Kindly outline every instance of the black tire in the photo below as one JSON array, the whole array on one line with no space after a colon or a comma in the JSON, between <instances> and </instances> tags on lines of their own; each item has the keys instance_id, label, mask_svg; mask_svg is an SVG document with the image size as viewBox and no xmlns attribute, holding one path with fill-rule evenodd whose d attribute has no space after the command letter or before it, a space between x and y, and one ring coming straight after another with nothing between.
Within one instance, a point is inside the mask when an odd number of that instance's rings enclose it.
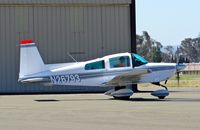
<instances>
[{"instance_id":1,"label":"black tire","mask_svg":"<svg viewBox=\"0 0 200 130\"><path fill-rule=\"evenodd\" d=\"M160 96L157 98L161 99L165 99L165 96Z\"/></svg>"},{"instance_id":2,"label":"black tire","mask_svg":"<svg viewBox=\"0 0 200 130\"><path fill-rule=\"evenodd\" d=\"M120 100L126 100L130 99L130 96L120 97L112 96L115 98L113 99Z\"/></svg>"}]
</instances>

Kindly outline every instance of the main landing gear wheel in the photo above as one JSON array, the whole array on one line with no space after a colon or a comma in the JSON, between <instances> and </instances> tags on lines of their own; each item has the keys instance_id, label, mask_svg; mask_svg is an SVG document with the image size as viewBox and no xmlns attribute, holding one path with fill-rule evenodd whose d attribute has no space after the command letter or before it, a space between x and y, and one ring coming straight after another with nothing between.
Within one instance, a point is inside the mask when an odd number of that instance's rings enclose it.
<instances>
[{"instance_id":1,"label":"main landing gear wheel","mask_svg":"<svg viewBox=\"0 0 200 130\"><path fill-rule=\"evenodd\" d=\"M127 86L118 86L114 88L116 90L110 94L112 95L114 99L119 100L126 100L130 99L130 96L133 95L133 91L131 89L127 88L125 87Z\"/></svg>"},{"instance_id":2,"label":"main landing gear wheel","mask_svg":"<svg viewBox=\"0 0 200 130\"><path fill-rule=\"evenodd\" d=\"M159 99L165 99L166 96L158 96Z\"/></svg>"}]
</instances>

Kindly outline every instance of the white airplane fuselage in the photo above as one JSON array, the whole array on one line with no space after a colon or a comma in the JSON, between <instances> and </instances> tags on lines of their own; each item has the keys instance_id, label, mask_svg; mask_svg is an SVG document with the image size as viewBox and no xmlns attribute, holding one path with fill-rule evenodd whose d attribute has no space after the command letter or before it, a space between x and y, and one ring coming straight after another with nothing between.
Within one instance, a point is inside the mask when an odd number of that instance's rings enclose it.
<instances>
[{"instance_id":1,"label":"white airplane fuselage","mask_svg":"<svg viewBox=\"0 0 200 130\"><path fill-rule=\"evenodd\" d=\"M106 69L104 70L96 70L88 72L84 72L85 70L82 71L83 72L76 73L75 74L76 70L72 71L69 71L67 70L71 68L69 67L65 67L58 70L53 70L52 76L50 76L51 82L52 83L55 85L60 85L79 86L105 86L104 84L111 80L115 77L124 73L126 73L130 72L136 68L126 68L123 69L121 68L113 70ZM150 83L159 82L167 80L171 77L176 73L176 64L156 63L148 63L148 64L137 67L137 68L146 69L148 69L147 68L151 70L151 73L147 74L145 74L139 78L141 79L136 82L128 83L131 84L146 83ZM82 65L79 69L78 65L77 66L77 70L81 71L79 70L82 68L84 68ZM127 84L122 84L119 86L123 86ZM74 68L76 65L73 65ZM49 74L50 73L46 74L49 75ZM159 70L158 68L159 66Z\"/></svg>"},{"instance_id":2,"label":"white airplane fuselage","mask_svg":"<svg viewBox=\"0 0 200 130\"><path fill-rule=\"evenodd\" d=\"M21 75L19 80L23 82L37 82L41 80L41 84L42 83L49 85L55 85L76 86L106 86L106 83L111 80L115 77L124 73L127 73L132 71L135 69L148 69L152 72L151 73L145 74L140 77L134 82L134 79L132 82L119 84L119 86L123 86L129 84L146 83L150 83L159 82L167 80L175 74L177 69L175 63L148 63L140 66L134 67L133 68L132 62L131 53L119 53L121 54L116 54L107 56L93 60L83 62L60 64L45 65L45 69L41 72L29 75L22 76ZM111 68L109 62L109 58L115 57L119 57L120 56L126 56L130 57L130 66L128 67ZM86 70L85 68L86 64L92 63L93 62L100 61L102 60L106 61L105 62L105 68L103 69Z\"/></svg>"}]
</instances>

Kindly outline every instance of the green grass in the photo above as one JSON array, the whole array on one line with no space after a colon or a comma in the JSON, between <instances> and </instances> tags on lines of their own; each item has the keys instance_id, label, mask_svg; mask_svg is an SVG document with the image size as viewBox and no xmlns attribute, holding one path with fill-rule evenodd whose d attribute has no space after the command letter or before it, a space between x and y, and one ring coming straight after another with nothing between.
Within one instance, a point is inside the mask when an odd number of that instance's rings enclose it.
<instances>
[{"instance_id":1,"label":"green grass","mask_svg":"<svg viewBox=\"0 0 200 130\"><path fill-rule=\"evenodd\" d=\"M182 87L200 87L200 75L194 75L196 74L191 75L187 74L182 74L184 75L180 75L179 86ZM173 77L168 81L167 86L171 87L175 87L179 85L178 84L177 77L175 76Z\"/></svg>"},{"instance_id":2,"label":"green grass","mask_svg":"<svg viewBox=\"0 0 200 130\"><path fill-rule=\"evenodd\" d=\"M180 75L179 87L200 87L200 75L194 75L196 74L191 75L187 74L182 74L184 75ZM168 87L177 87L178 85L177 77L175 76L173 77L169 80L168 81L166 85ZM153 86L150 84L140 84L142 85L138 85L141 86ZM164 82L161 82L161 84L164 84Z\"/></svg>"},{"instance_id":3,"label":"green grass","mask_svg":"<svg viewBox=\"0 0 200 130\"><path fill-rule=\"evenodd\" d=\"M194 74L190 75L188 74L184 74L180 75L180 80L200 80L200 75ZM175 76L170 79L172 80L176 80L178 78Z\"/></svg>"}]
</instances>

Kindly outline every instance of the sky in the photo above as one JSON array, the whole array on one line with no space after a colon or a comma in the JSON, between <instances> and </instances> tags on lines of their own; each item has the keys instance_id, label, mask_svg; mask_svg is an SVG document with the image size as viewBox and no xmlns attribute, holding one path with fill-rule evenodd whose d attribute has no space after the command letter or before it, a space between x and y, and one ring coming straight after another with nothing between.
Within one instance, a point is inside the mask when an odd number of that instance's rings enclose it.
<instances>
[{"instance_id":1,"label":"sky","mask_svg":"<svg viewBox=\"0 0 200 130\"><path fill-rule=\"evenodd\" d=\"M136 30L137 34L142 34L142 31L147 31L151 37L152 38L162 43L163 46L170 45L175 46L180 45L181 41L185 39L186 38L196 38L200 33L200 0L136 0Z\"/></svg>"}]
</instances>

